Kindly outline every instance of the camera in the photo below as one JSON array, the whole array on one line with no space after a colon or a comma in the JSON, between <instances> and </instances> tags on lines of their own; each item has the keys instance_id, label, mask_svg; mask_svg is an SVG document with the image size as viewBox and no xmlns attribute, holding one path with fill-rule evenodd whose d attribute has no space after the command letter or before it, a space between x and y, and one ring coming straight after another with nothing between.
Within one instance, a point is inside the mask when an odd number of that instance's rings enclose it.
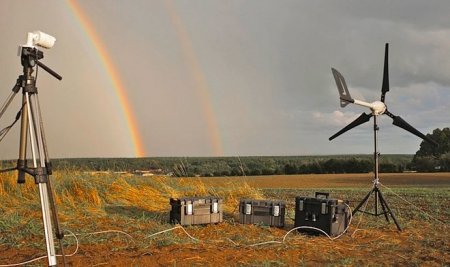
<instances>
[{"instance_id":1,"label":"camera","mask_svg":"<svg viewBox=\"0 0 450 267\"><path fill-rule=\"evenodd\" d=\"M36 31L32 32L27 33L27 41L25 45L22 46L25 47L33 47L37 45L38 46L48 49L53 47L56 40L56 38L50 35L40 31Z\"/></svg>"}]
</instances>

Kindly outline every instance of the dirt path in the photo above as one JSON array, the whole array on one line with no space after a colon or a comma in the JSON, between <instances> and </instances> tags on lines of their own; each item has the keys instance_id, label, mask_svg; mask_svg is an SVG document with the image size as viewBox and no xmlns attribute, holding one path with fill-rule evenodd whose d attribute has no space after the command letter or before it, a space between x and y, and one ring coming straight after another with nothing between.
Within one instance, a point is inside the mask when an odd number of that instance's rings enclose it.
<instances>
[{"instance_id":1,"label":"dirt path","mask_svg":"<svg viewBox=\"0 0 450 267\"><path fill-rule=\"evenodd\" d=\"M245 181L250 185L257 188L329 188L344 187L348 188L359 187L366 187L372 183L373 179L373 173L365 174L328 174L306 175L288 175L233 177L225 177L199 178L210 186L225 186L229 182ZM381 183L391 186L450 186L450 173L388 173L379 175Z\"/></svg>"}]
</instances>

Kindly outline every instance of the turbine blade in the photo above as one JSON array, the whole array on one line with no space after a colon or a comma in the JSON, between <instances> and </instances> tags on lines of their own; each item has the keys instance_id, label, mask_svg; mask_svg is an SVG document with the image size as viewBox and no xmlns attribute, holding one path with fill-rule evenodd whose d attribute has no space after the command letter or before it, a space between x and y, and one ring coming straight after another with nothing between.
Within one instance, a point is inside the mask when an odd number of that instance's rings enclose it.
<instances>
[{"instance_id":1,"label":"turbine blade","mask_svg":"<svg viewBox=\"0 0 450 267\"><path fill-rule=\"evenodd\" d=\"M384 104L385 100L385 95L389 90L389 79L388 60L388 51L389 45L390 44L386 43L385 48L385 54L384 67L383 78L381 100Z\"/></svg>"},{"instance_id":2,"label":"turbine blade","mask_svg":"<svg viewBox=\"0 0 450 267\"><path fill-rule=\"evenodd\" d=\"M416 129L399 116L394 115L388 111L386 109L385 114L387 115L393 119L393 123L394 125L403 129L419 137L435 146L438 146L438 144L433 140L422 133Z\"/></svg>"},{"instance_id":3,"label":"turbine blade","mask_svg":"<svg viewBox=\"0 0 450 267\"><path fill-rule=\"evenodd\" d=\"M330 141L342 134L351 129L368 121L369 121L372 116L372 114L370 114L362 113L359 117L349 124L342 129L338 132L329 138Z\"/></svg>"},{"instance_id":4,"label":"turbine blade","mask_svg":"<svg viewBox=\"0 0 450 267\"><path fill-rule=\"evenodd\" d=\"M338 91L340 95L340 106L343 107L347 106L349 103L353 103L354 102L350 95L344 78L336 69L332 68L332 72L337 85Z\"/></svg>"}]
</instances>

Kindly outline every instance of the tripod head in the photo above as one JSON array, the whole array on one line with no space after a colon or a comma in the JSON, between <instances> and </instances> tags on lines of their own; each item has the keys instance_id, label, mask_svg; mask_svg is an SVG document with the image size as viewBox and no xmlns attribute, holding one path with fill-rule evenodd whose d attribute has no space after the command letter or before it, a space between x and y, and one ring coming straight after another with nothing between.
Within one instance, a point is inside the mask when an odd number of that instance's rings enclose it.
<instances>
[{"instance_id":1,"label":"tripod head","mask_svg":"<svg viewBox=\"0 0 450 267\"><path fill-rule=\"evenodd\" d=\"M63 76L61 76L50 68L45 65L41 62L39 60L43 58L44 58L44 56L43 51L36 49L38 48L32 47L22 46L21 49L20 53L21 59L21 63L24 68L24 74L27 75L31 75L32 71L33 68L37 65L42 68L54 77L59 80L61 80Z\"/></svg>"},{"instance_id":2,"label":"tripod head","mask_svg":"<svg viewBox=\"0 0 450 267\"><path fill-rule=\"evenodd\" d=\"M33 47L21 47L20 56L21 54L21 62L22 66L27 68L31 67L31 68L35 67L37 61L43 58L44 57L43 52Z\"/></svg>"}]
</instances>

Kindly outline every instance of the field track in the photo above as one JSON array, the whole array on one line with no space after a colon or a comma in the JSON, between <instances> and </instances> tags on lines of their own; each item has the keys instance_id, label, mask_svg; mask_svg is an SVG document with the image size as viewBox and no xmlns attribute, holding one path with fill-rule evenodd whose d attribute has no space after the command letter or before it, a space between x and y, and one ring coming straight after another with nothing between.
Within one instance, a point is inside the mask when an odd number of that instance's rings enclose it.
<instances>
[{"instance_id":1,"label":"field track","mask_svg":"<svg viewBox=\"0 0 450 267\"><path fill-rule=\"evenodd\" d=\"M301 175L258 176L236 177L225 177L201 178L207 185L214 186L219 186L224 185L229 182L245 181L253 187L264 189L265 188L283 188L287 189L302 188L334 188L338 187L343 188L368 187L372 183L373 177L373 173L365 174L323 174ZM450 173L392 173L384 174L379 175L380 181L384 184L390 186L450 186Z\"/></svg>"}]
</instances>

